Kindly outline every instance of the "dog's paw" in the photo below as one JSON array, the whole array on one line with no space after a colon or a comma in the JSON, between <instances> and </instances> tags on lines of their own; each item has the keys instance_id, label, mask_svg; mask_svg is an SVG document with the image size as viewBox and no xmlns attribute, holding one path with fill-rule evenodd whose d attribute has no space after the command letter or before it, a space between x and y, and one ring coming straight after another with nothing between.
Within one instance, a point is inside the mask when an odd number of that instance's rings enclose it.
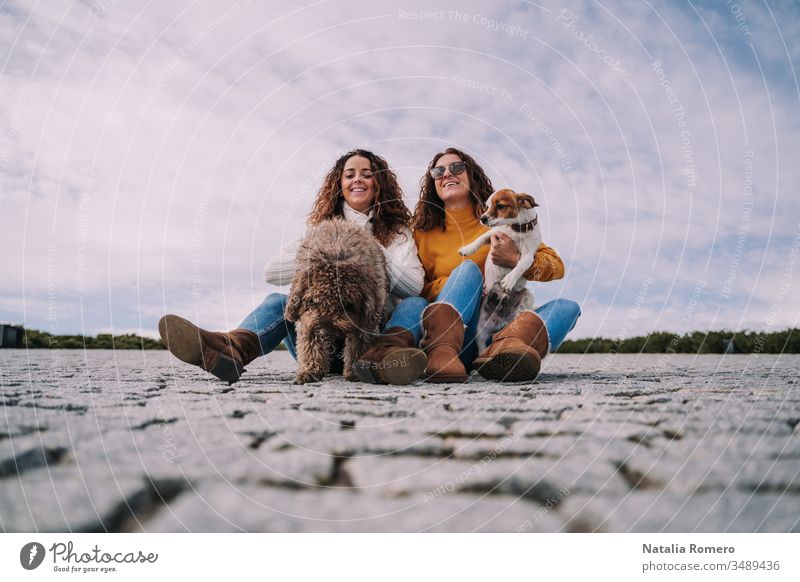
<instances>
[{"instance_id":1,"label":"dog's paw","mask_svg":"<svg viewBox=\"0 0 800 582\"><path fill-rule=\"evenodd\" d=\"M293 384L300 385L308 383L320 381L321 379L310 373L302 373L298 372L296 375Z\"/></svg>"},{"instance_id":2,"label":"dog's paw","mask_svg":"<svg viewBox=\"0 0 800 582\"><path fill-rule=\"evenodd\" d=\"M475 249L473 249L471 245L467 245L462 247L458 251L461 256L469 256L475 253Z\"/></svg>"},{"instance_id":3,"label":"dog's paw","mask_svg":"<svg viewBox=\"0 0 800 582\"><path fill-rule=\"evenodd\" d=\"M352 368L348 368L350 369L345 370L343 374L344 379L347 381L354 382L358 382L359 380Z\"/></svg>"},{"instance_id":4,"label":"dog's paw","mask_svg":"<svg viewBox=\"0 0 800 582\"><path fill-rule=\"evenodd\" d=\"M517 280L514 276L513 277L511 274L504 276L500 283L501 287L507 292L511 292L516 284Z\"/></svg>"}]
</instances>

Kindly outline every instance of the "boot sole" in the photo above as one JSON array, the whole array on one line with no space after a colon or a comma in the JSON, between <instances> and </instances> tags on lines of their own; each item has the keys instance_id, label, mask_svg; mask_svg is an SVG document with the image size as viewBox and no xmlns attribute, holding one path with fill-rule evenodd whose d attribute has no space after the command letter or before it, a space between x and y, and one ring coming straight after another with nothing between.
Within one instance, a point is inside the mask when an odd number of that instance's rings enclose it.
<instances>
[{"instance_id":1,"label":"boot sole","mask_svg":"<svg viewBox=\"0 0 800 582\"><path fill-rule=\"evenodd\" d=\"M217 351L218 356L216 364L210 371L207 367L203 356L203 351L207 346L201 335L198 327L182 317L170 314L163 317L159 320L158 329L163 343L174 356L184 362L198 367L209 372L218 378L231 384L237 382L245 370L242 364L224 353Z\"/></svg>"},{"instance_id":2,"label":"boot sole","mask_svg":"<svg viewBox=\"0 0 800 582\"><path fill-rule=\"evenodd\" d=\"M419 378L427 365L427 357L423 351L413 348L406 348L396 350L386 356L379 363L359 362L354 363L353 370L358 380L365 383L378 384L407 385Z\"/></svg>"},{"instance_id":3,"label":"boot sole","mask_svg":"<svg viewBox=\"0 0 800 582\"><path fill-rule=\"evenodd\" d=\"M445 374L441 372L436 372L430 373L422 380L426 383L466 383L470 374L465 369L465 373L453 374Z\"/></svg>"},{"instance_id":4,"label":"boot sole","mask_svg":"<svg viewBox=\"0 0 800 582\"><path fill-rule=\"evenodd\" d=\"M480 376L488 380L495 380L503 382L509 382L532 381L537 377L540 370L541 364L535 357L527 353L502 352L497 354L483 363L475 362L474 367Z\"/></svg>"}]
</instances>

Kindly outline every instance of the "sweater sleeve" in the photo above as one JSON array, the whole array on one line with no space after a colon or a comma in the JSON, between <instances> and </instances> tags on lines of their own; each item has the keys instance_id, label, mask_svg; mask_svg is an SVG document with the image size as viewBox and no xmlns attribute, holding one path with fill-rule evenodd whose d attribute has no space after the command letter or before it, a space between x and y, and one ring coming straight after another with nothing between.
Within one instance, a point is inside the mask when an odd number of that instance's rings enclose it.
<instances>
[{"instance_id":1,"label":"sweater sleeve","mask_svg":"<svg viewBox=\"0 0 800 582\"><path fill-rule=\"evenodd\" d=\"M300 239L296 239L284 245L267 263L264 268L264 279L267 283L279 286L289 285L292 281L295 270L295 261L298 248L300 243Z\"/></svg>"},{"instance_id":2,"label":"sweater sleeve","mask_svg":"<svg viewBox=\"0 0 800 582\"><path fill-rule=\"evenodd\" d=\"M418 256L416 244L410 230L404 229L393 239L389 246L383 249L387 264L387 273L389 280L389 292L398 297L403 298L419 295L423 287L424 279L424 271Z\"/></svg>"},{"instance_id":3,"label":"sweater sleeve","mask_svg":"<svg viewBox=\"0 0 800 582\"><path fill-rule=\"evenodd\" d=\"M563 262L555 250L541 242L536 252L533 264L523 275L528 281L539 281L544 282L564 278L565 268Z\"/></svg>"},{"instance_id":4,"label":"sweater sleeve","mask_svg":"<svg viewBox=\"0 0 800 582\"><path fill-rule=\"evenodd\" d=\"M447 281L448 276L442 276L425 284L420 295L430 302L433 302L441 291Z\"/></svg>"}]
</instances>

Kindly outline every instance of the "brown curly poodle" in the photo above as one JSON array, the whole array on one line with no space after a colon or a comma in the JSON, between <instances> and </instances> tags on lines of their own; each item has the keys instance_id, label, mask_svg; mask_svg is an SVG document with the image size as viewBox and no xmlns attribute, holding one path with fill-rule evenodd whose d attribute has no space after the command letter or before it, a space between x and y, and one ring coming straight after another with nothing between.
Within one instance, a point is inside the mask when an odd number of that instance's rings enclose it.
<instances>
[{"instance_id":1,"label":"brown curly poodle","mask_svg":"<svg viewBox=\"0 0 800 582\"><path fill-rule=\"evenodd\" d=\"M296 268L285 311L286 319L297 323L297 349L298 369L294 383L299 384L321 380L329 371L337 340L345 339L343 376L349 380L356 380L352 366L372 344L378 334L386 298L387 282L385 258L382 249L374 237L361 226L341 219L333 219L309 228L296 256Z\"/></svg>"}]
</instances>

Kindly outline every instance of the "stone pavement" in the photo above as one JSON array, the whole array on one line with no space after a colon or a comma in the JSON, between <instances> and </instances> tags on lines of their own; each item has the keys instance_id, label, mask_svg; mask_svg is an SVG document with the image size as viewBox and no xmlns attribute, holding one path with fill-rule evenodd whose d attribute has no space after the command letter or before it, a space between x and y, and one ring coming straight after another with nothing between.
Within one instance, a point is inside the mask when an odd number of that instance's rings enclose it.
<instances>
[{"instance_id":1,"label":"stone pavement","mask_svg":"<svg viewBox=\"0 0 800 582\"><path fill-rule=\"evenodd\" d=\"M555 355L548 358L541 378L534 384L496 384L474 377L465 385L377 386L345 382L334 376L319 384L292 386L294 363L286 352L274 353L250 365L243 381L230 387L162 352L0 350L0 531L36 531L581 531L684 531L777 532L800 531L800 397L797 387L800 356Z\"/></svg>"}]
</instances>

